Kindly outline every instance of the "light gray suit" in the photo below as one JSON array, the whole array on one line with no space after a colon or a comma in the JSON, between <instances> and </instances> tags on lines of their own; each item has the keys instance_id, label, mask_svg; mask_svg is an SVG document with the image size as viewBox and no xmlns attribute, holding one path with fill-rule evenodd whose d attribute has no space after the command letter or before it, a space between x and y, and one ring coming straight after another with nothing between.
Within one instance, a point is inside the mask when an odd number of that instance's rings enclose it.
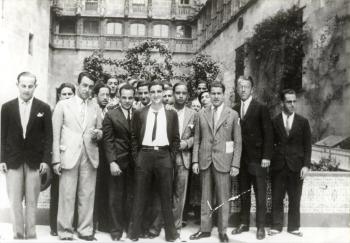
<instances>
[{"instance_id":1,"label":"light gray suit","mask_svg":"<svg viewBox=\"0 0 350 243\"><path fill-rule=\"evenodd\" d=\"M176 154L176 162L174 182L173 208L173 212L175 221L175 227L180 230L182 226L182 217L185 203L186 199L187 186L188 182L189 170L191 163L192 151L194 135L194 124L196 112L188 107L184 107L184 116L182 133L180 135L180 139L186 142L187 146L184 150L180 151Z\"/></svg>"},{"instance_id":2,"label":"light gray suit","mask_svg":"<svg viewBox=\"0 0 350 243\"><path fill-rule=\"evenodd\" d=\"M72 237L73 233L73 219L76 197L78 201L78 234L82 236L88 236L93 234L93 210L95 193L96 173L99 162L99 156L98 147L96 141L102 138L102 131L99 130L97 139L92 139L90 130L97 129L101 129L102 124L101 110L94 101L88 100L87 102L84 122L81 120L79 108L76 97L67 100L63 100L58 103L53 114L53 153L54 163L61 162L62 172L59 183L58 227L59 238Z\"/></svg>"},{"instance_id":3,"label":"light gray suit","mask_svg":"<svg viewBox=\"0 0 350 243\"><path fill-rule=\"evenodd\" d=\"M219 233L226 233L226 229L228 224L229 208L229 203L226 201L229 199L231 182L229 174L231 167L239 168L242 147L241 132L239 121L239 117L236 111L224 105L223 109L215 127L213 127L212 108L210 107L199 112L195 128L194 144L193 151L193 162L199 162L202 187L201 212L201 222L200 231L205 232L211 232L212 226L212 221L210 215L210 210L207 201L212 202L213 185L215 184L215 188L217 203L219 205L225 203L218 211L218 229Z\"/></svg>"}]
</instances>

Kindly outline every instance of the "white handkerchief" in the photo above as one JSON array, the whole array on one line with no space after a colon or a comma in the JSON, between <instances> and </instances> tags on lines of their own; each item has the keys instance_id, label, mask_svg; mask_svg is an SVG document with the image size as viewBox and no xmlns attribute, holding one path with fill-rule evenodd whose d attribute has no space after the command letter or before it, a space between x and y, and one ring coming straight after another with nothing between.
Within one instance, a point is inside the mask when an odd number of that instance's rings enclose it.
<instances>
[{"instance_id":1,"label":"white handkerchief","mask_svg":"<svg viewBox=\"0 0 350 243\"><path fill-rule=\"evenodd\" d=\"M226 153L233 153L234 143L234 141L227 141L226 144Z\"/></svg>"}]
</instances>

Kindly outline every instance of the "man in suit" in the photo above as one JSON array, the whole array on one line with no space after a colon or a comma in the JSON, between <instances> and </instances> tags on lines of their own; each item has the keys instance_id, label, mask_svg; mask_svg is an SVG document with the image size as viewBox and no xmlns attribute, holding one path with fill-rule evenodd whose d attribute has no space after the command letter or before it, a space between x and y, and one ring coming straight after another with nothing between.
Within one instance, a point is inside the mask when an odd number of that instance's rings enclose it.
<instances>
[{"instance_id":1,"label":"man in suit","mask_svg":"<svg viewBox=\"0 0 350 243\"><path fill-rule=\"evenodd\" d=\"M224 104L224 98L225 86L221 83L217 82L212 84L209 90L211 98L212 105L206 109L198 113L198 120L195 129L193 156L193 171L196 175L200 171L202 187L201 210L201 217L200 230L196 233L191 235L190 239L195 240L211 236L212 222L211 211L208 202L214 206L212 202L213 194L213 188L215 184L216 197L218 205L224 204L218 211L218 229L220 242L228 242L228 238L226 231L228 223L229 211L229 205L228 200L230 196L230 184L231 186L230 176L237 176L239 172L241 152L241 132L238 113Z\"/></svg>"},{"instance_id":2,"label":"man in suit","mask_svg":"<svg viewBox=\"0 0 350 243\"><path fill-rule=\"evenodd\" d=\"M55 108L53 116L53 152L54 172L60 176L59 187L58 232L60 240L73 240L73 218L75 203L77 199L78 220L77 225L78 238L89 241L94 240L93 229L93 214L96 180L97 169L99 162L99 154L97 142L102 138L102 126L101 111L96 102L89 99L91 93L94 86L94 81L91 75L86 72L81 72L78 77L78 84L76 96L70 99L60 101Z\"/></svg>"},{"instance_id":3,"label":"man in suit","mask_svg":"<svg viewBox=\"0 0 350 243\"><path fill-rule=\"evenodd\" d=\"M19 97L3 104L1 111L1 156L0 171L6 174L8 196L10 201L11 217L13 225L14 239L36 239L36 232L35 228L37 203L40 191L40 176L47 172L51 163L52 135L51 110L47 104L33 97L37 84L36 76L29 72L21 72L17 78L17 85L19 93ZM24 197L26 206L24 216L22 203Z\"/></svg>"},{"instance_id":4,"label":"man in suit","mask_svg":"<svg viewBox=\"0 0 350 243\"><path fill-rule=\"evenodd\" d=\"M189 169L191 164L194 133L194 126L195 116L196 112L189 108L185 106L188 96L188 89L186 84L179 82L174 85L173 89L175 101L174 107L177 112L179 121L180 147L180 151L176 155L176 161L174 177L173 209L174 216L175 220L175 225L178 231L180 231L182 226L182 219L186 198L188 181L189 173Z\"/></svg>"},{"instance_id":5,"label":"man in suit","mask_svg":"<svg viewBox=\"0 0 350 243\"><path fill-rule=\"evenodd\" d=\"M238 180L240 193L243 193L251 189L251 185L253 185L256 201L256 220L257 232L256 236L258 240L265 238L265 230L266 198L266 183L267 169L270 165L273 143L273 134L271 121L267 107L252 98L253 88L253 81L251 77L245 77L241 76L238 80L238 93L240 97L240 103L233 108L240 114L242 133L242 151L241 166ZM243 195L241 200L240 225L232 231L232 234L239 234L249 230L251 199L250 192Z\"/></svg>"},{"instance_id":6,"label":"man in suit","mask_svg":"<svg viewBox=\"0 0 350 243\"><path fill-rule=\"evenodd\" d=\"M119 91L120 95L120 102L121 106L114 110L112 110L107 113L103 122L103 139L107 162L110 172L108 176L109 182L108 186L109 190L109 204L108 208L111 219L111 229L110 231L112 240L120 240L123 234L123 230L127 230L132 205L134 172L134 163L132 155L131 140L131 118L136 110L132 108L135 92L132 86L126 83Z\"/></svg>"},{"instance_id":7,"label":"man in suit","mask_svg":"<svg viewBox=\"0 0 350 243\"><path fill-rule=\"evenodd\" d=\"M109 164L107 163L102 139L98 142L99 156L99 166L97 170L96 185L95 197L94 212L94 233L97 229L103 232L109 232L109 216L110 216L108 208L109 195L108 190L108 179L110 174L109 171ZM97 83L94 88L94 93L97 103L100 108L101 112L101 119L103 120L108 110L108 106L110 98L110 87L102 83Z\"/></svg>"},{"instance_id":8,"label":"man in suit","mask_svg":"<svg viewBox=\"0 0 350 243\"><path fill-rule=\"evenodd\" d=\"M300 225L300 202L301 198L303 181L308 171L310 165L311 155L311 135L309 123L307 119L295 113L296 95L294 90L288 89L282 91L281 95L282 107L282 112L273 119L274 139L274 150L271 167L272 171L272 226L269 234L273 235L281 232L283 227L283 219L284 211L283 200L287 191L289 204L288 205L288 224L287 231L292 234L302 237L302 233L299 229Z\"/></svg>"},{"instance_id":9,"label":"man in suit","mask_svg":"<svg viewBox=\"0 0 350 243\"><path fill-rule=\"evenodd\" d=\"M146 199L149 193L150 189L152 175L154 175L161 203L162 213L165 226L165 237L167 241L175 241L178 237L174 223L174 219L172 209L172 193L173 171L175 156L179 148L179 137L178 118L176 112L172 110L166 110L162 104L163 90L163 84L157 81L149 84L149 88L151 100L151 105L135 112L132 122L133 126L133 149L135 160L135 195L130 225L128 235L130 239L136 241L139 237L142 218Z\"/></svg>"}]
</instances>

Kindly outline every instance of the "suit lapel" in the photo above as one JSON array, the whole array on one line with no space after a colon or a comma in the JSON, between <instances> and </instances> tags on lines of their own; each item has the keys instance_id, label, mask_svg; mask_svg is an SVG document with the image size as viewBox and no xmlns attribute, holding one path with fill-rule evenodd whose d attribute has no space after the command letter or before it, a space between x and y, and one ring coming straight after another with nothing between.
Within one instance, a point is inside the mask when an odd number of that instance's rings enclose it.
<instances>
[{"instance_id":1,"label":"suit lapel","mask_svg":"<svg viewBox=\"0 0 350 243\"><path fill-rule=\"evenodd\" d=\"M186 128L190 119L190 115L189 108L188 109L185 105L184 110L185 108L184 113L184 117L182 129L182 134L179 135L181 135L181 139L185 133Z\"/></svg>"},{"instance_id":2,"label":"suit lapel","mask_svg":"<svg viewBox=\"0 0 350 243\"><path fill-rule=\"evenodd\" d=\"M230 110L224 105L224 106L221 113L218 121L217 124L215 131L214 135L215 133L216 135L216 133L220 127L229 115L230 114Z\"/></svg>"},{"instance_id":3,"label":"suit lapel","mask_svg":"<svg viewBox=\"0 0 350 243\"><path fill-rule=\"evenodd\" d=\"M21 123L20 113L19 108L19 100L18 98L14 101L13 105L14 105L13 109L15 117L15 120L18 126L22 129L21 134L23 133L23 129Z\"/></svg>"},{"instance_id":4,"label":"suit lapel","mask_svg":"<svg viewBox=\"0 0 350 243\"><path fill-rule=\"evenodd\" d=\"M172 141L171 138L172 128L171 119L170 115L171 115L169 110L166 110L164 107L165 111L166 118L167 130L167 135L169 143Z\"/></svg>"},{"instance_id":5,"label":"suit lapel","mask_svg":"<svg viewBox=\"0 0 350 243\"><path fill-rule=\"evenodd\" d=\"M143 141L145 132L146 125L147 121L147 117L149 110L150 106L148 106L146 107L141 110L140 117L140 122L142 123L141 128L140 134L141 136L140 135L141 142Z\"/></svg>"},{"instance_id":6,"label":"suit lapel","mask_svg":"<svg viewBox=\"0 0 350 243\"><path fill-rule=\"evenodd\" d=\"M299 120L297 114L294 114L294 118L291 129L289 133L289 137L293 137L292 136L294 133L296 129L296 128L298 125Z\"/></svg>"},{"instance_id":7,"label":"suit lapel","mask_svg":"<svg viewBox=\"0 0 350 243\"><path fill-rule=\"evenodd\" d=\"M248 119L250 115L254 113L255 106L256 104L255 105L255 100L253 99L250 103L247 110L245 116L244 114L244 118L242 120L244 121ZM239 111L240 117L241 115L241 106L240 104Z\"/></svg>"},{"instance_id":8,"label":"suit lapel","mask_svg":"<svg viewBox=\"0 0 350 243\"><path fill-rule=\"evenodd\" d=\"M28 122L26 131L27 135L30 130L32 126L36 115L38 110L38 104L36 99L34 97L33 99L31 109Z\"/></svg>"},{"instance_id":9,"label":"suit lapel","mask_svg":"<svg viewBox=\"0 0 350 243\"><path fill-rule=\"evenodd\" d=\"M127 119L126 119L121 107L118 107L117 110L118 114L119 113L117 117L117 120L123 125L125 129L129 131L128 122L127 124Z\"/></svg>"},{"instance_id":10,"label":"suit lapel","mask_svg":"<svg viewBox=\"0 0 350 243\"><path fill-rule=\"evenodd\" d=\"M206 119L211 130L212 134L214 134L214 130L212 120L212 116L211 105L210 107L206 108L204 112L204 116Z\"/></svg>"},{"instance_id":11,"label":"suit lapel","mask_svg":"<svg viewBox=\"0 0 350 243\"><path fill-rule=\"evenodd\" d=\"M288 136L285 129L283 119L282 112L278 117L277 123L280 130L281 134L283 134L284 137L288 137Z\"/></svg>"},{"instance_id":12,"label":"suit lapel","mask_svg":"<svg viewBox=\"0 0 350 243\"><path fill-rule=\"evenodd\" d=\"M77 123L78 123L78 125L82 130L83 128L80 118L80 112L79 107L77 102L76 97L71 97L73 98L69 99L68 108L72 110L72 113L75 118Z\"/></svg>"}]
</instances>

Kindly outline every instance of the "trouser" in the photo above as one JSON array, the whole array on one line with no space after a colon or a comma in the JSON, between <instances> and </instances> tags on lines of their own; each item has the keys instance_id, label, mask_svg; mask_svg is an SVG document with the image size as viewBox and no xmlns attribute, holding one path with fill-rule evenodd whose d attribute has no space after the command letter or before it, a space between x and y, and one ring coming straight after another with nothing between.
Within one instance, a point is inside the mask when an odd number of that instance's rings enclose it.
<instances>
[{"instance_id":1,"label":"trouser","mask_svg":"<svg viewBox=\"0 0 350 243\"><path fill-rule=\"evenodd\" d=\"M209 207L208 201L213 209L216 205L213 205L213 191L216 195L216 201L217 205L223 204L223 206L218 209L218 218L217 216L218 224L218 233L225 233L228 225L229 209L229 204L228 200L230 195L231 182L229 172L220 172L216 170L212 163L209 168L200 171L202 186L201 212L200 232L211 232L212 228L212 218L211 211ZM215 185L215 191L213 190Z\"/></svg>"},{"instance_id":2,"label":"trouser","mask_svg":"<svg viewBox=\"0 0 350 243\"><path fill-rule=\"evenodd\" d=\"M58 209L59 189L59 176L53 172L52 173L52 177L50 191L50 207L49 211L50 217L50 227L51 231L57 232L57 217Z\"/></svg>"},{"instance_id":3,"label":"trouser","mask_svg":"<svg viewBox=\"0 0 350 243\"><path fill-rule=\"evenodd\" d=\"M36 212L38 199L40 191L40 180L39 169L32 169L25 163L16 169L9 169L6 176L7 182L7 191L10 203L11 217L13 225L13 232L15 238L36 238L36 232L35 228L36 222ZM23 197L25 200L25 215L23 215L23 209L22 205Z\"/></svg>"},{"instance_id":4,"label":"trouser","mask_svg":"<svg viewBox=\"0 0 350 243\"><path fill-rule=\"evenodd\" d=\"M72 169L62 169L62 173L60 177L59 186L59 195L58 218L57 222L59 238L72 237L73 233L73 221L75 202L77 200L78 221L77 222L77 231L80 236L88 236L93 234L93 211L95 194L96 176L97 169L93 167L84 149L82 152L78 162Z\"/></svg>"},{"instance_id":5,"label":"trouser","mask_svg":"<svg viewBox=\"0 0 350 243\"><path fill-rule=\"evenodd\" d=\"M281 231L283 226L284 207L283 202L286 192L288 196L288 225L287 230L290 231L298 230L300 226L300 203L302 191L303 180L300 179L300 171L296 172L292 171L286 166L282 169L277 171L272 171L272 228Z\"/></svg>"},{"instance_id":6,"label":"trouser","mask_svg":"<svg viewBox=\"0 0 350 243\"><path fill-rule=\"evenodd\" d=\"M130 217L132 211L133 197L133 193L134 169L130 166L126 167L128 168L122 169L122 173L118 176L109 176L109 203L110 225L110 232L112 236L122 236L123 230L127 230L129 225Z\"/></svg>"},{"instance_id":7,"label":"trouser","mask_svg":"<svg viewBox=\"0 0 350 243\"><path fill-rule=\"evenodd\" d=\"M173 203L173 211L175 222L175 226L177 230L180 230L182 226L182 220L186 199L187 189L189 173L189 169L188 169L183 165L176 165L175 170L174 184Z\"/></svg>"},{"instance_id":8,"label":"trouser","mask_svg":"<svg viewBox=\"0 0 350 243\"><path fill-rule=\"evenodd\" d=\"M154 151L156 150L145 151L141 150L138 155L135 171L135 193L131 221L129 227L129 238L138 238L140 233L141 223L144 213L144 206L150 191L151 181L152 175L154 175L156 182L157 190L160 196L161 206L165 229L165 236L167 240L176 239L178 235L174 223L174 219L172 211L172 192L173 170L169 151L165 150Z\"/></svg>"},{"instance_id":9,"label":"trouser","mask_svg":"<svg viewBox=\"0 0 350 243\"><path fill-rule=\"evenodd\" d=\"M253 185L255 195L256 203L256 226L259 228L265 227L266 205L266 175L253 175L248 172L246 168L241 167L238 179L239 179L239 187L240 193L246 192L246 191L251 189L251 185ZM240 224L244 224L249 226L250 222L251 197L251 193L249 192L244 194L241 198Z\"/></svg>"}]
</instances>

